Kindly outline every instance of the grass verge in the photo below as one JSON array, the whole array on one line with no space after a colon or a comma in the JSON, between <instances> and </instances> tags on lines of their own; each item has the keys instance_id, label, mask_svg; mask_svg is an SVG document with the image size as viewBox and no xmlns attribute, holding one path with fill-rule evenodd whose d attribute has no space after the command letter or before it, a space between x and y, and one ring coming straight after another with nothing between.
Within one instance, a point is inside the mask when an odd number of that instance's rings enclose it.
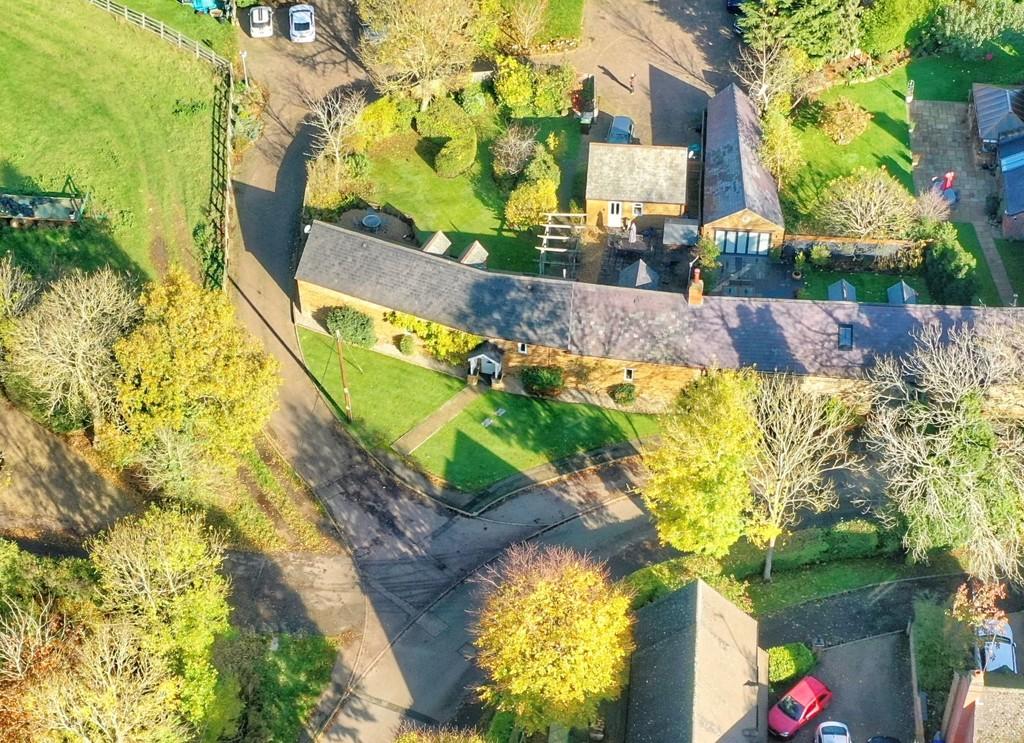
<instances>
[{"instance_id":1,"label":"grass verge","mask_svg":"<svg viewBox=\"0 0 1024 743\"><path fill-rule=\"evenodd\" d=\"M415 451L412 456L426 469L442 477L462 490L476 490L517 472L623 440L646 437L657 433L658 424L655 416L623 413L590 405L557 402L493 391L477 399Z\"/></svg>"},{"instance_id":2,"label":"grass verge","mask_svg":"<svg viewBox=\"0 0 1024 743\"><path fill-rule=\"evenodd\" d=\"M1005 240L996 240L996 246L1005 268L1013 290L1020 298L1024 298L1024 242Z\"/></svg>"},{"instance_id":3,"label":"grass verge","mask_svg":"<svg viewBox=\"0 0 1024 743\"><path fill-rule=\"evenodd\" d=\"M347 346L345 350L346 368L356 422L354 429L369 444L383 443L388 446L464 387L462 380L369 350ZM333 403L340 419L347 423L342 408L343 396L335 343L329 336L299 327L298 336L306 365Z\"/></svg>"},{"instance_id":4,"label":"grass verge","mask_svg":"<svg viewBox=\"0 0 1024 743\"><path fill-rule=\"evenodd\" d=\"M989 267L973 224L967 223L955 223L960 243L977 261L976 273L978 290L975 303L993 307L1002 306L1002 301L991 274Z\"/></svg>"},{"instance_id":5,"label":"grass verge","mask_svg":"<svg viewBox=\"0 0 1024 743\"><path fill-rule=\"evenodd\" d=\"M263 494L280 516L298 547L305 551L325 551L330 547L329 542L320 532L316 524L312 522L290 495L288 491L259 451L253 450L244 457L245 465Z\"/></svg>"},{"instance_id":6,"label":"grass verge","mask_svg":"<svg viewBox=\"0 0 1024 743\"><path fill-rule=\"evenodd\" d=\"M937 729L940 724L950 687L950 681L955 673L966 669L969 663L970 631L947 615L947 606L925 597L914 600L913 640L919 688L926 693L928 728Z\"/></svg>"},{"instance_id":7,"label":"grass verge","mask_svg":"<svg viewBox=\"0 0 1024 743\"><path fill-rule=\"evenodd\" d=\"M1 232L0 252L13 251L17 259L36 274L48 275L68 265L91 269L106 264L140 275L151 275L165 262L183 259L193 248L192 231L202 220L209 196L213 76L207 65L85 3L25 4L0 27L0 69L4 70L4 97L18 105L0 105L0 190L61 191L67 177L90 196L84 228ZM185 12L175 2L160 0L170 10Z\"/></svg>"},{"instance_id":8,"label":"grass verge","mask_svg":"<svg viewBox=\"0 0 1024 743\"><path fill-rule=\"evenodd\" d=\"M865 272L850 273L846 272L811 269L808 273L804 288L805 298L815 300L827 300L828 286L844 278L856 288L858 302L887 303L887 289L901 280L903 280L918 292L918 302L922 304L931 303L930 295L923 277L916 274L888 274Z\"/></svg>"},{"instance_id":9,"label":"grass verge","mask_svg":"<svg viewBox=\"0 0 1024 743\"><path fill-rule=\"evenodd\" d=\"M562 40L579 40L582 33L583 15L585 0L549 0L546 9L544 27L540 35L542 44Z\"/></svg>"},{"instance_id":10,"label":"grass verge","mask_svg":"<svg viewBox=\"0 0 1024 743\"><path fill-rule=\"evenodd\" d=\"M137 11L143 13L191 38L204 44L228 60L232 60L238 51L238 32L236 26L227 20L219 20L206 14L195 13L191 6L164 0L127 0L124 4Z\"/></svg>"}]
</instances>

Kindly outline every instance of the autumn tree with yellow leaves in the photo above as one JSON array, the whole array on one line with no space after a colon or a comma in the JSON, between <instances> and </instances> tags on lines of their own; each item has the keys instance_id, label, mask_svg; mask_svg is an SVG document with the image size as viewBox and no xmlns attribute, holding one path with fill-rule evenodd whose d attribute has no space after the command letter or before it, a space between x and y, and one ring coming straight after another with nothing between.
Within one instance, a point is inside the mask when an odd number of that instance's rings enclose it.
<instances>
[{"instance_id":1,"label":"autumn tree with yellow leaves","mask_svg":"<svg viewBox=\"0 0 1024 743\"><path fill-rule=\"evenodd\" d=\"M478 579L485 589L485 599L475 628L478 663L488 678L479 691L483 700L515 715L519 726L528 732L538 732L553 724L572 726L586 724L595 717L600 702L618 697L626 679L628 662L633 646L631 630L630 597L624 588L612 584L605 567L570 549L529 544L512 546L499 561Z\"/></svg>"}]
</instances>

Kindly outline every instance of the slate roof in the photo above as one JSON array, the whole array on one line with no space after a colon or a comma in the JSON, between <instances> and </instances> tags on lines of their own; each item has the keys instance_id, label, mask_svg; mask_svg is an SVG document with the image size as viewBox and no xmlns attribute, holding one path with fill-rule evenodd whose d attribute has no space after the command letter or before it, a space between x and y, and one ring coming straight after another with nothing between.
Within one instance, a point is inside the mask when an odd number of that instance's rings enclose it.
<instances>
[{"instance_id":1,"label":"slate roof","mask_svg":"<svg viewBox=\"0 0 1024 743\"><path fill-rule=\"evenodd\" d=\"M1024 133L1024 89L1018 87L1008 88L984 84L975 83L971 86L978 132L982 140L988 142L997 142L1004 137Z\"/></svg>"},{"instance_id":2,"label":"slate roof","mask_svg":"<svg viewBox=\"0 0 1024 743\"><path fill-rule=\"evenodd\" d=\"M918 295L916 291L910 286L905 281L901 280L887 289L887 300L890 305L904 305L917 303Z\"/></svg>"},{"instance_id":3,"label":"slate roof","mask_svg":"<svg viewBox=\"0 0 1024 743\"><path fill-rule=\"evenodd\" d=\"M620 271L618 281L620 286L650 289L656 289L660 281L659 273L650 267L643 259L639 259Z\"/></svg>"},{"instance_id":4,"label":"slate roof","mask_svg":"<svg viewBox=\"0 0 1024 743\"><path fill-rule=\"evenodd\" d=\"M1024 678L1016 674L984 673L984 692L974 703L974 740L978 743L1019 743L1024 740Z\"/></svg>"},{"instance_id":5,"label":"slate roof","mask_svg":"<svg viewBox=\"0 0 1024 743\"><path fill-rule=\"evenodd\" d=\"M761 136L760 122L752 102L735 84L730 84L708 102L705 129L703 222L709 223L747 209L782 227L784 222L775 181L759 159L758 152Z\"/></svg>"},{"instance_id":6,"label":"slate roof","mask_svg":"<svg viewBox=\"0 0 1024 743\"><path fill-rule=\"evenodd\" d=\"M1004 209L1007 214L1012 215L1019 214L1024 212L1024 167L1002 173L1003 191L1003 199Z\"/></svg>"},{"instance_id":7,"label":"slate roof","mask_svg":"<svg viewBox=\"0 0 1024 743\"><path fill-rule=\"evenodd\" d=\"M765 739L765 728L760 726L761 712L758 707L760 682L766 676L758 668L757 623L702 581L698 580L658 601L639 610L635 627L636 649L631 660L626 743L750 743Z\"/></svg>"},{"instance_id":8,"label":"slate roof","mask_svg":"<svg viewBox=\"0 0 1024 743\"><path fill-rule=\"evenodd\" d=\"M841 279L827 287L827 298L831 301L848 301L857 302L856 288L850 282L845 279Z\"/></svg>"},{"instance_id":9,"label":"slate roof","mask_svg":"<svg viewBox=\"0 0 1024 743\"><path fill-rule=\"evenodd\" d=\"M860 377L879 355L907 353L913 346L912 331L937 322L947 328L958 322L999 321L1022 310L926 305L897 306L861 303L705 296L702 306L690 306L684 294L567 281L560 279L484 271L367 234L317 222L313 223L296 272L295 279L486 337L545 346L587 356L701 368L755 366L763 370L841 377ZM838 326L849 325L853 332L853 349L838 350Z\"/></svg>"},{"instance_id":10,"label":"slate roof","mask_svg":"<svg viewBox=\"0 0 1024 743\"><path fill-rule=\"evenodd\" d=\"M587 170L586 199L591 200L655 203L685 204L686 196L688 150L684 147L624 144L590 143Z\"/></svg>"},{"instance_id":11,"label":"slate roof","mask_svg":"<svg viewBox=\"0 0 1024 743\"><path fill-rule=\"evenodd\" d=\"M467 358L471 359L483 356L487 357L497 364L501 364L504 356L504 351L494 343L490 341L483 341L470 351Z\"/></svg>"}]
</instances>

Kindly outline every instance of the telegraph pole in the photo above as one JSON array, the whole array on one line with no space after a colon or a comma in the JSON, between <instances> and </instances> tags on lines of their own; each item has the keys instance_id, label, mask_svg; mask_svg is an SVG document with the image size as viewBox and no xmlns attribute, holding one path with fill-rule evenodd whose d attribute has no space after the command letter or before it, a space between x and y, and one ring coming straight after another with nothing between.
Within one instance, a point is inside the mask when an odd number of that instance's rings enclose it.
<instances>
[{"instance_id":1,"label":"telegraph pole","mask_svg":"<svg viewBox=\"0 0 1024 743\"><path fill-rule=\"evenodd\" d=\"M346 413L349 422L354 422L350 391L347 382L347 378L344 357L344 347L342 339L340 335L335 335L339 362L341 381L343 389L344 401Z\"/></svg>"}]
</instances>

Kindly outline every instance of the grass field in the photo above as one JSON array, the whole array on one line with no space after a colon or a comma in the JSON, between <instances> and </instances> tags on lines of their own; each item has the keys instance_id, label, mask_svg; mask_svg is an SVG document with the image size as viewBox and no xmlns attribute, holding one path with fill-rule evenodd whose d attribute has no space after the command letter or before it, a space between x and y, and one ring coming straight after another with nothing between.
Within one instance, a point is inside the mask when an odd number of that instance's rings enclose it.
<instances>
[{"instance_id":1,"label":"grass field","mask_svg":"<svg viewBox=\"0 0 1024 743\"><path fill-rule=\"evenodd\" d=\"M543 42L549 42L564 39L579 39L582 31L583 15L585 0L549 0L546 12L545 26L541 36Z\"/></svg>"},{"instance_id":2,"label":"grass field","mask_svg":"<svg viewBox=\"0 0 1024 743\"><path fill-rule=\"evenodd\" d=\"M830 285L844 278L856 288L858 302L887 303L887 289L902 279L918 292L918 303L925 304L930 302L930 296L923 277L915 274L886 274L865 272L847 273L836 271L821 271L813 269L808 272L804 289L807 299L820 300L827 300L827 290Z\"/></svg>"},{"instance_id":3,"label":"grass field","mask_svg":"<svg viewBox=\"0 0 1024 743\"><path fill-rule=\"evenodd\" d=\"M444 478L462 490L476 490L520 471L619 441L649 436L657 433L658 423L654 416L629 414L589 405L556 402L493 391L474 401L453 420L438 431L413 453L413 457L426 469ZM484 421L489 419L491 423L485 427Z\"/></svg>"},{"instance_id":4,"label":"grass field","mask_svg":"<svg viewBox=\"0 0 1024 743\"><path fill-rule=\"evenodd\" d=\"M88 224L82 229L0 233L0 252L11 251L36 274L47 274L66 264L90 268L107 263L143 275L152 275L162 263L183 257L192 247L192 230L201 220L209 197L210 175L212 73L206 65L175 50L152 35L120 23L105 12L81 2L24 4L0 26L0 67L3 71L5 105L0 106L0 190L60 190L69 175L77 187L90 195ZM165 0L166 7L179 11L177 3Z\"/></svg>"},{"instance_id":5,"label":"grass field","mask_svg":"<svg viewBox=\"0 0 1024 743\"><path fill-rule=\"evenodd\" d=\"M238 53L238 31L232 23L218 20L208 15L195 13L190 5L184 5L171 0L123 0L123 4L156 20L161 21L183 34L208 46L222 56L230 60ZM248 10L240 9L244 14Z\"/></svg>"},{"instance_id":6,"label":"grass field","mask_svg":"<svg viewBox=\"0 0 1024 743\"><path fill-rule=\"evenodd\" d=\"M347 375L358 432L369 434L370 438L390 444L465 386L462 380L368 350L349 346L345 350ZM339 368L333 340L328 336L299 327L299 339L306 365L337 406L343 405L343 399ZM336 410L343 421L345 417L340 407Z\"/></svg>"},{"instance_id":7,"label":"grass field","mask_svg":"<svg viewBox=\"0 0 1024 743\"><path fill-rule=\"evenodd\" d=\"M955 223L960 243L977 261L976 271L978 290L975 303L993 307L1001 306L1002 302L995 284L973 225L969 223Z\"/></svg>"},{"instance_id":8,"label":"grass field","mask_svg":"<svg viewBox=\"0 0 1024 743\"><path fill-rule=\"evenodd\" d=\"M909 130L904 94L906 90L907 73L904 67L883 78L866 84L835 86L822 94L821 101L826 103L840 97L847 97L874 114L872 121L864 133L848 145L837 145L821 131L810 107L805 107L802 114L797 116L797 124L806 164L792 180L784 185L781 194L788 230L797 231L811 227L808 223L819 195L831 180L851 173L859 167L874 168L883 167L913 192Z\"/></svg>"},{"instance_id":9,"label":"grass field","mask_svg":"<svg viewBox=\"0 0 1024 743\"><path fill-rule=\"evenodd\" d=\"M1013 290L1024 300L1024 242L1004 240L996 240L997 249L1001 257Z\"/></svg>"},{"instance_id":10,"label":"grass field","mask_svg":"<svg viewBox=\"0 0 1024 743\"><path fill-rule=\"evenodd\" d=\"M503 270L535 272L537 267L536 237L511 230L504 226L505 199L494 182L489 136L481 136L478 152L478 163L465 175L450 179L442 178L434 171L429 154L423 153L419 137L411 132L391 139L371 154L368 179L375 187L373 200L389 203L413 219L422 238L442 229L453 242L452 252L457 253L474 240L478 240L490 251L489 266ZM538 140L543 141L550 132L557 131L565 137L564 151L559 159L564 164L577 159L581 142L578 125L570 118L527 119L528 124L539 128Z\"/></svg>"},{"instance_id":11,"label":"grass field","mask_svg":"<svg viewBox=\"0 0 1024 743\"><path fill-rule=\"evenodd\" d=\"M991 44L988 51L992 54L992 58L973 61L965 61L954 55L938 55L913 59L909 66L909 77L915 81L915 94L918 99L961 102L967 102L972 82L1002 84L1018 84L1024 82L1024 35L1016 33L1007 33L997 42Z\"/></svg>"}]
</instances>

